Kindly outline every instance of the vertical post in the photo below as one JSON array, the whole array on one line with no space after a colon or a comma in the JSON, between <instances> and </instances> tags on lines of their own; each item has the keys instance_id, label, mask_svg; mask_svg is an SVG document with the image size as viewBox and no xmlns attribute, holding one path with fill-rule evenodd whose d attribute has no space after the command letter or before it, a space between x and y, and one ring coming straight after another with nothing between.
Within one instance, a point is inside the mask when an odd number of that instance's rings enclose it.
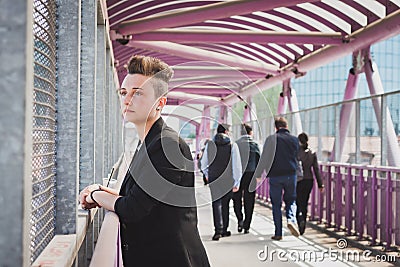
<instances>
[{"instance_id":1,"label":"vertical post","mask_svg":"<svg viewBox=\"0 0 400 267\"><path fill-rule=\"evenodd\" d=\"M372 209L371 214L372 233L371 234L371 245L375 245L376 244L377 234L377 207L377 192L378 188L377 183L377 173L376 169L374 169L372 174L371 189L371 204L372 202L371 209Z\"/></svg>"},{"instance_id":2,"label":"vertical post","mask_svg":"<svg viewBox=\"0 0 400 267\"><path fill-rule=\"evenodd\" d=\"M361 131L360 125L361 117L360 102L358 99L356 102L356 115L355 124L356 122L355 133L356 150L355 159L355 163L357 164L361 163L361 145L360 147Z\"/></svg>"},{"instance_id":3,"label":"vertical post","mask_svg":"<svg viewBox=\"0 0 400 267\"><path fill-rule=\"evenodd\" d=\"M249 103L247 103L244 108L243 121L243 123L249 122L251 119L251 109L249 105Z\"/></svg>"},{"instance_id":4,"label":"vertical post","mask_svg":"<svg viewBox=\"0 0 400 267\"><path fill-rule=\"evenodd\" d=\"M387 129L387 114L385 111L387 108L387 101L386 96L382 95L381 98L381 119L380 117L381 125L380 137L381 141L381 163L380 161L381 166L386 166L387 164L387 144L388 140L387 135L383 129ZM397 138L396 136L396 140L397 142Z\"/></svg>"},{"instance_id":5,"label":"vertical post","mask_svg":"<svg viewBox=\"0 0 400 267\"><path fill-rule=\"evenodd\" d=\"M219 115L218 122L221 123L227 123L227 117L228 113L227 106L223 105L220 105L219 108Z\"/></svg>"},{"instance_id":6,"label":"vertical post","mask_svg":"<svg viewBox=\"0 0 400 267\"><path fill-rule=\"evenodd\" d=\"M365 214L364 193L364 185L363 168L361 167L358 169L359 171L357 186L357 204L356 223L356 227L358 234L358 239L362 239L364 232L364 222Z\"/></svg>"},{"instance_id":7,"label":"vertical post","mask_svg":"<svg viewBox=\"0 0 400 267\"><path fill-rule=\"evenodd\" d=\"M352 172L352 167L349 167L347 175L347 177L345 185L345 224L347 231L346 235L351 235L352 225L352 204L353 206L352 197L353 192L352 187L353 186L352 179L353 181Z\"/></svg>"},{"instance_id":8,"label":"vertical post","mask_svg":"<svg viewBox=\"0 0 400 267\"><path fill-rule=\"evenodd\" d=\"M321 158L322 156L322 135L321 130L323 126L322 117L322 110L320 107L318 110L318 131L317 129L318 135L318 158Z\"/></svg>"},{"instance_id":9,"label":"vertical post","mask_svg":"<svg viewBox=\"0 0 400 267\"><path fill-rule=\"evenodd\" d=\"M81 137L80 146L80 190L81 190L88 185L95 182L94 162L95 154L94 150L95 138L95 122L96 92L96 63L97 49L96 45L97 31L97 0L87 0L82 2L81 21L82 25L81 36L81 89L80 93L81 103L81 122L80 133Z\"/></svg>"},{"instance_id":10,"label":"vertical post","mask_svg":"<svg viewBox=\"0 0 400 267\"><path fill-rule=\"evenodd\" d=\"M389 170L387 171L386 182L386 188L385 192L386 196L386 209L385 213L386 217L385 222L385 226L386 244L385 249L387 250L391 247L392 239L392 220L393 216L392 215L393 211L392 206L392 186L391 171Z\"/></svg>"},{"instance_id":11,"label":"vertical post","mask_svg":"<svg viewBox=\"0 0 400 267\"><path fill-rule=\"evenodd\" d=\"M337 230L340 230L342 217L342 177L341 168L340 166L336 166L336 174L335 193L335 225Z\"/></svg>"},{"instance_id":12,"label":"vertical post","mask_svg":"<svg viewBox=\"0 0 400 267\"><path fill-rule=\"evenodd\" d=\"M289 110L293 115L292 123L294 128L293 133L296 135L301 134L299 133L303 132L301 119L299 111L298 102L296 92L292 87L290 90L290 94L288 97Z\"/></svg>"},{"instance_id":13,"label":"vertical post","mask_svg":"<svg viewBox=\"0 0 400 267\"><path fill-rule=\"evenodd\" d=\"M96 96L95 117L95 121L96 121L94 138L96 143L95 144L95 159L94 163L95 175L96 183L102 183L102 177L104 177L104 134L104 96L106 88L106 32L105 25L101 24L97 24L97 46L96 85L95 98Z\"/></svg>"},{"instance_id":14,"label":"vertical post","mask_svg":"<svg viewBox=\"0 0 400 267\"><path fill-rule=\"evenodd\" d=\"M0 161L0 170L2 177L0 191L2 211L0 222L2 233L0 237L0 257L2 266L30 266L31 253L29 248L30 240L29 234L32 191L32 125L33 119L32 115L33 105L33 68L34 64L33 53L33 2L29 1L10 1L2 2L2 14L0 18L0 23L2 30L2 43L0 67L1 73L0 85L1 89L0 108L0 133L2 137L2 145Z\"/></svg>"},{"instance_id":15,"label":"vertical post","mask_svg":"<svg viewBox=\"0 0 400 267\"><path fill-rule=\"evenodd\" d=\"M386 107L382 108L379 98L373 98L372 101L378 124L380 128L380 131L386 135L387 141L387 158L388 164L391 166L400 166L400 150L398 146L396 133L395 132L393 122L391 118L389 109ZM365 72L368 85L371 95L382 94L384 93L383 86L380 77L377 65L370 58L369 54L367 57L368 62L365 66ZM383 128L381 117L382 109L386 117L386 128Z\"/></svg>"},{"instance_id":16,"label":"vertical post","mask_svg":"<svg viewBox=\"0 0 400 267\"><path fill-rule=\"evenodd\" d=\"M348 132L351 118L353 113L354 105L354 101L349 103L343 103L341 107L340 114L336 123L336 129L339 129L336 136L334 146L331 157L331 160L337 161L341 161L344 146ZM347 101L355 98L357 93L359 76L352 67L349 71L348 77L345 90L343 101Z\"/></svg>"},{"instance_id":17,"label":"vertical post","mask_svg":"<svg viewBox=\"0 0 400 267\"><path fill-rule=\"evenodd\" d=\"M318 193L318 209L319 223L323 222L322 221L323 216L324 202L324 195L319 190ZM323 173L323 167L324 166L320 165L320 172ZM326 167L330 168L330 164L329 162L327 166L326 164ZM325 173L325 177L329 174ZM327 186L325 191L327 191L328 187Z\"/></svg>"},{"instance_id":18,"label":"vertical post","mask_svg":"<svg viewBox=\"0 0 400 267\"><path fill-rule=\"evenodd\" d=\"M203 136L206 138L210 138L211 136L210 121L211 117L210 112L210 106L205 106L203 113L204 123L204 128Z\"/></svg>"},{"instance_id":19,"label":"vertical post","mask_svg":"<svg viewBox=\"0 0 400 267\"><path fill-rule=\"evenodd\" d=\"M80 80L81 22L81 0L72 1L62 0L57 0L58 12L58 69L63 71L58 71L57 104L57 141L56 145L57 153L57 170L56 183L57 187L56 210L56 234L71 234L76 233L77 211L77 198L79 186L79 180L80 170L79 166L80 158L79 152L80 144Z\"/></svg>"},{"instance_id":20,"label":"vertical post","mask_svg":"<svg viewBox=\"0 0 400 267\"><path fill-rule=\"evenodd\" d=\"M332 197L331 199L332 183L332 175L331 171L332 167L329 163L328 168L326 190L326 219L328 227L330 227L332 222L331 209Z\"/></svg>"},{"instance_id":21,"label":"vertical post","mask_svg":"<svg viewBox=\"0 0 400 267\"><path fill-rule=\"evenodd\" d=\"M283 92L280 94L277 111L278 115L283 114L287 113L286 112L287 99L285 95L284 96Z\"/></svg>"},{"instance_id":22,"label":"vertical post","mask_svg":"<svg viewBox=\"0 0 400 267\"><path fill-rule=\"evenodd\" d=\"M342 135L341 137L340 131L335 130L335 140L334 148L333 148L331 160L337 162L341 162L342 152L340 146L336 145L335 144L340 142L343 137ZM335 129L340 129L340 112L339 110L340 106L334 106L335 108Z\"/></svg>"}]
</instances>

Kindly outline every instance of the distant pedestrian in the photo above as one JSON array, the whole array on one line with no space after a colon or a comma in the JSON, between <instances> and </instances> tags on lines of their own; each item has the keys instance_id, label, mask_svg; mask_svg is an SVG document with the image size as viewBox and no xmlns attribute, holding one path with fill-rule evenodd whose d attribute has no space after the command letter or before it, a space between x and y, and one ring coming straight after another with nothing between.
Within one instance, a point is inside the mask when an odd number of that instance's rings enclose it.
<instances>
[{"instance_id":1,"label":"distant pedestrian","mask_svg":"<svg viewBox=\"0 0 400 267\"><path fill-rule=\"evenodd\" d=\"M251 126L243 123L241 132L242 136L236 141L239 149L241 160L243 174L241 180L240 187L238 192L233 193L234 210L238 221L238 233L243 231L246 235L249 231L253 213L255 200L256 180L254 173L260 158L260 152L258 144L253 139L253 130ZM242 197L244 201L244 211L245 215L243 219L242 206Z\"/></svg>"},{"instance_id":2,"label":"distant pedestrian","mask_svg":"<svg viewBox=\"0 0 400 267\"><path fill-rule=\"evenodd\" d=\"M300 164L301 162L303 176L297 178L297 199L296 197L297 211L296 216L299 228L300 235L304 234L306 226L307 212L309 198L314 182L314 174L317 181L319 190L323 192L324 188L319 169L317 157L316 153L311 150L308 146L308 137L306 133L301 133L298 137L300 144L300 148L298 154L298 159Z\"/></svg>"},{"instance_id":3,"label":"distant pedestrian","mask_svg":"<svg viewBox=\"0 0 400 267\"><path fill-rule=\"evenodd\" d=\"M286 118L280 117L275 119L275 123L276 133L267 137L264 146L260 161L256 171L256 177L261 177L262 172L266 169L269 179L271 204L272 202L273 217L275 228L275 234L270 238L274 240L281 240L283 235L282 224L282 214L281 210L282 202L282 191L285 205L287 221L287 225L292 234L297 237L300 234L296 226L296 182L297 156L299 148L298 138L290 134Z\"/></svg>"},{"instance_id":4,"label":"distant pedestrian","mask_svg":"<svg viewBox=\"0 0 400 267\"><path fill-rule=\"evenodd\" d=\"M218 241L221 237L230 236L231 232L227 230L229 225L229 203L232 196L232 192L238 191L239 189L242 170L239 151L236 143L232 143L228 134L229 132L229 126L225 124L219 124L217 128L217 133L212 141L208 142L205 148L201 163L202 169L207 178L210 187L212 202L213 217L215 232L212 238L212 240Z\"/></svg>"}]
</instances>

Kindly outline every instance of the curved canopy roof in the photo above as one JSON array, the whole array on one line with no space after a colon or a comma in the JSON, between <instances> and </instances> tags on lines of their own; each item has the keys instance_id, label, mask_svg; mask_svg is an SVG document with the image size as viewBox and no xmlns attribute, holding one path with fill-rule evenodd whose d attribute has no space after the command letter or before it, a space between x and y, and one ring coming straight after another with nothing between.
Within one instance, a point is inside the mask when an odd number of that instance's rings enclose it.
<instances>
[{"instance_id":1,"label":"curved canopy roof","mask_svg":"<svg viewBox=\"0 0 400 267\"><path fill-rule=\"evenodd\" d=\"M177 0L173 1L155 0L107 0L107 5L111 39L120 80L126 73L124 66L132 54L142 54L158 57L174 67L175 73L169 97L169 104L187 100L197 103L214 104L221 100L227 104L231 104L256 92L260 88L270 87L286 79L303 75L309 70L328 63L338 58L400 33L400 0L330 0L312 1L290 0L202 0Z\"/></svg>"}]
</instances>

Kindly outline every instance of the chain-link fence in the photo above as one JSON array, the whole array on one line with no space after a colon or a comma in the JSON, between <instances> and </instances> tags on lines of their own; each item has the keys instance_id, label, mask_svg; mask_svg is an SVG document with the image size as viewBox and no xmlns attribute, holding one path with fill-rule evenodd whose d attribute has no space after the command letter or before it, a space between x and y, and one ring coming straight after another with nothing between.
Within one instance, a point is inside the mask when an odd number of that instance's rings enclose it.
<instances>
[{"instance_id":1,"label":"chain-link fence","mask_svg":"<svg viewBox=\"0 0 400 267\"><path fill-rule=\"evenodd\" d=\"M55 145L56 123L56 4L54 0L34 0L33 14L34 22L33 26L34 42L34 86L33 105L33 130L32 135L33 139L32 170L32 207L30 221L31 225L30 238L31 262L33 262L47 245L54 236L55 214Z\"/></svg>"}]
</instances>

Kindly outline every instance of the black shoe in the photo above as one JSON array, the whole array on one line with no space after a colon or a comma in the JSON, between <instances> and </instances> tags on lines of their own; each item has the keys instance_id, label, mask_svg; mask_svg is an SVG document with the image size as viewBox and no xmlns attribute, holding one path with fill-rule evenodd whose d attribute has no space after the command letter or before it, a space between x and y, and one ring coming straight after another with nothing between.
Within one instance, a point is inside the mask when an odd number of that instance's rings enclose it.
<instances>
[{"instance_id":1,"label":"black shoe","mask_svg":"<svg viewBox=\"0 0 400 267\"><path fill-rule=\"evenodd\" d=\"M231 232L229 231L225 231L227 232L223 232L221 236L223 237L227 237L231 236Z\"/></svg>"},{"instance_id":2,"label":"black shoe","mask_svg":"<svg viewBox=\"0 0 400 267\"><path fill-rule=\"evenodd\" d=\"M218 233L215 233L213 237L212 236L212 240L217 241L222 237L222 235Z\"/></svg>"},{"instance_id":3,"label":"black shoe","mask_svg":"<svg viewBox=\"0 0 400 267\"><path fill-rule=\"evenodd\" d=\"M282 240L282 236L272 236L271 239L274 240L278 241Z\"/></svg>"},{"instance_id":4,"label":"black shoe","mask_svg":"<svg viewBox=\"0 0 400 267\"><path fill-rule=\"evenodd\" d=\"M244 229L244 234L248 234L249 233L249 229Z\"/></svg>"},{"instance_id":5,"label":"black shoe","mask_svg":"<svg viewBox=\"0 0 400 267\"><path fill-rule=\"evenodd\" d=\"M241 233L243 229L243 222L239 222L238 225L238 232Z\"/></svg>"},{"instance_id":6,"label":"black shoe","mask_svg":"<svg viewBox=\"0 0 400 267\"><path fill-rule=\"evenodd\" d=\"M306 226L306 222L304 221L300 221L299 225L299 229L300 235L303 235L305 231Z\"/></svg>"}]
</instances>

